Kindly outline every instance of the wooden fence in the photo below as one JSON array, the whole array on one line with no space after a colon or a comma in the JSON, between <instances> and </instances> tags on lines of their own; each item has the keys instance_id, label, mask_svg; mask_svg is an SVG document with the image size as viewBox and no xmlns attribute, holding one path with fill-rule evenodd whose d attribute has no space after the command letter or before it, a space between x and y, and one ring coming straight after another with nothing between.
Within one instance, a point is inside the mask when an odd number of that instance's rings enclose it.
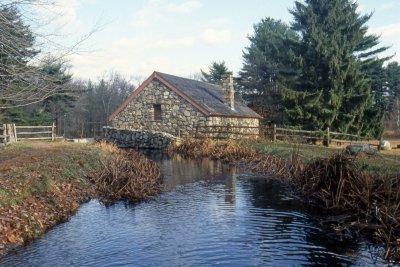
<instances>
[{"instance_id":1,"label":"wooden fence","mask_svg":"<svg viewBox=\"0 0 400 267\"><path fill-rule=\"evenodd\" d=\"M56 138L56 133L55 131L56 127L54 123L50 126L15 126L15 135L16 141L21 140L49 140L54 141Z\"/></svg>"},{"instance_id":2,"label":"wooden fence","mask_svg":"<svg viewBox=\"0 0 400 267\"><path fill-rule=\"evenodd\" d=\"M21 141L30 140L49 140L53 141L56 140L56 127L54 123L49 126L18 126L14 124L6 124L0 125L0 142L6 145L10 143Z\"/></svg>"},{"instance_id":3,"label":"wooden fence","mask_svg":"<svg viewBox=\"0 0 400 267\"><path fill-rule=\"evenodd\" d=\"M330 131L329 127L324 131L316 131L302 130L283 128L277 127L275 124L271 127L267 127L263 129L264 137L269 137L272 141L276 142L278 140L293 141L294 139L309 142L315 143L320 142L327 146L333 142L342 143L364 142L368 142L371 140L363 140L363 138L357 135L350 134ZM371 144L376 145L376 142L372 142Z\"/></svg>"},{"instance_id":4,"label":"wooden fence","mask_svg":"<svg viewBox=\"0 0 400 267\"><path fill-rule=\"evenodd\" d=\"M5 124L1 125L0 126L0 143L4 144L8 144L9 142L9 137L7 129L7 125Z\"/></svg>"},{"instance_id":5,"label":"wooden fence","mask_svg":"<svg viewBox=\"0 0 400 267\"><path fill-rule=\"evenodd\" d=\"M0 126L0 143L4 145L15 142L15 125L11 124L3 124L1 125Z\"/></svg>"}]
</instances>

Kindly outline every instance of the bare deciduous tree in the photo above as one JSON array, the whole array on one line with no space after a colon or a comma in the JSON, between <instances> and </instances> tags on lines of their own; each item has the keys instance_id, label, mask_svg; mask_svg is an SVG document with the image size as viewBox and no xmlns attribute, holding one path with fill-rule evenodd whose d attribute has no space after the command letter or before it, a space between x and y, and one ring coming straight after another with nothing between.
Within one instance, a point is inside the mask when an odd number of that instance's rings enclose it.
<instances>
[{"instance_id":1,"label":"bare deciduous tree","mask_svg":"<svg viewBox=\"0 0 400 267\"><path fill-rule=\"evenodd\" d=\"M39 18L31 17L35 15L26 10L36 7L50 7L55 4L47 0L5 0L0 3L0 109L4 109L29 105L35 103L41 102L51 96L59 94L68 94L68 88L58 81L57 78L42 71L39 66L43 63L41 53L45 49L47 53L54 52L53 57L46 57L46 61L51 58L56 62L77 51L78 47L94 33L99 29L95 28L80 38L73 44L67 46L59 44L51 38L51 33L46 34L33 32L31 25L39 21Z\"/></svg>"},{"instance_id":2,"label":"bare deciduous tree","mask_svg":"<svg viewBox=\"0 0 400 267\"><path fill-rule=\"evenodd\" d=\"M76 103L74 108L69 111L64 119L66 122L65 131L67 136L84 137L100 135L102 127L108 124L108 117L136 88L135 84L139 81L136 78L128 79L116 72L111 72L104 74L95 82L88 81L84 86L86 89L80 96Z\"/></svg>"}]
</instances>

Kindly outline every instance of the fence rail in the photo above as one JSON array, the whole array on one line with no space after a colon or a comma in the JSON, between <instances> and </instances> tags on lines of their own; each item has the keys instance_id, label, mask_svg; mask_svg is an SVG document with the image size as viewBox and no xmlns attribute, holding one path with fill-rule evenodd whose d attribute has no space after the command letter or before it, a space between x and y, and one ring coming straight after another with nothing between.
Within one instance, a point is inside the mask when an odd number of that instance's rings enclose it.
<instances>
[{"instance_id":1,"label":"fence rail","mask_svg":"<svg viewBox=\"0 0 400 267\"><path fill-rule=\"evenodd\" d=\"M48 126L15 126L16 135L16 139L19 140L49 140L53 141L56 139L56 135L55 131L56 127L54 123L52 125ZM34 131L34 129L38 129L41 131ZM19 130L27 130L25 131L17 131Z\"/></svg>"},{"instance_id":2,"label":"fence rail","mask_svg":"<svg viewBox=\"0 0 400 267\"><path fill-rule=\"evenodd\" d=\"M10 143L17 142L20 140L49 140L53 141L57 139L56 132L55 133L56 127L54 123L49 126L17 126L14 124L3 124L0 128L0 143L6 145Z\"/></svg>"},{"instance_id":3,"label":"fence rail","mask_svg":"<svg viewBox=\"0 0 400 267\"><path fill-rule=\"evenodd\" d=\"M341 143L362 142L369 142L372 140L365 140L360 136L352 134L336 132L332 132L328 127L326 130L314 131L306 130L290 129L286 128L278 127L274 124L272 127L268 127L264 128L265 137L269 136L271 140L275 142L279 139L285 139L283 140L299 138L304 140L318 142L316 141L321 141L327 146L333 142Z\"/></svg>"}]
</instances>

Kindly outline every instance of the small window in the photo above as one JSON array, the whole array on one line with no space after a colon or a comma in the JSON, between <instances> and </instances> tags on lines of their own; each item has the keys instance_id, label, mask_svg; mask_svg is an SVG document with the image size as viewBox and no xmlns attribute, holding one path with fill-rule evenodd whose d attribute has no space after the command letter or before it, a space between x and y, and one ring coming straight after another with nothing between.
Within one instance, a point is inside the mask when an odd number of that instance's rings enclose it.
<instances>
[{"instance_id":1,"label":"small window","mask_svg":"<svg viewBox=\"0 0 400 267\"><path fill-rule=\"evenodd\" d=\"M153 105L154 113L154 120L156 121L160 121L162 117L162 113L161 106L160 104L155 104Z\"/></svg>"}]
</instances>

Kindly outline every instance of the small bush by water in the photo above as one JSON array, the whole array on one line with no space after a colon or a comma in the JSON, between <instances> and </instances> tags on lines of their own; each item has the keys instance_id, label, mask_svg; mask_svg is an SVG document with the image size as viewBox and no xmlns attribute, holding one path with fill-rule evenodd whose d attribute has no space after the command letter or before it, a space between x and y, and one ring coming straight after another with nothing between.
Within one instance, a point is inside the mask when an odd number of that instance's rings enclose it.
<instances>
[{"instance_id":1,"label":"small bush by water","mask_svg":"<svg viewBox=\"0 0 400 267\"><path fill-rule=\"evenodd\" d=\"M217 142L210 140L198 140L188 139L170 149L170 153L179 153L189 157L206 157L223 160L232 164L245 165L255 172L268 173L289 183L302 195L313 201L319 207L337 215L344 215L337 217L336 225L341 225L335 228L355 234L362 234L377 242L385 247L385 258L399 260L400 256L400 179L399 175L380 175L365 172L356 159L342 153L338 153L326 158L313 160L306 163L300 159L298 151L294 148L290 160L273 155L257 153L254 149L245 147L231 141Z\"/></svg>"},{"instance_id":2,"label":"small bush by water","mask_svg":"<svg viewBox=\"0 0 400 267\"><path fill-rule=\"evenodd\" d=\"M144 156L140 153L136 151L127 151L121 150L110 144L104 143L100 143L99 145L110 152L107 156L101 159L100 162L102 167L98 173L92 178L101 196L103 202L112 202L120 200L126 200L137 201L149 198L158 194L161 190L162 180L160 169L158 165Z\"/></svg>"}]
</instances>

